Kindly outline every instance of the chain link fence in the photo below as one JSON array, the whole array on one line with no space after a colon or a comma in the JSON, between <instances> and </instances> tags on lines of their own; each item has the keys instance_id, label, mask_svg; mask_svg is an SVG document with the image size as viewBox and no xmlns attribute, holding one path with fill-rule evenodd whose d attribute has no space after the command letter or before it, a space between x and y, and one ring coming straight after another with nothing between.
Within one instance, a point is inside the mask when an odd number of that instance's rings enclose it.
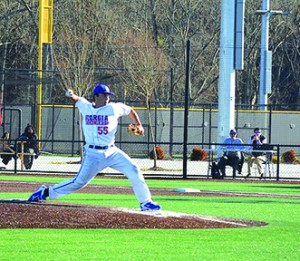
<instances>
[{"instance_id":1,"label":"chain link fence","mask_svg":"<svg viewBox=\"0 0 300 261\"><path fill-rule=\"evenodd\" d=\"M119 100L113 97L112 101L119 102L124 102L133 107L139 114L144 126L146 135L137 139L126 134L129 121L126 117L120 119L119 126L116 136L116 144L138 162L145 175L161 175L170 177L210 177L210 165L212 160L216 160L212 149L216 144L218 133L218 104L190 102L188 113L188 131L187 140L183 140L185 135L184 120L186 111L184 102L180 102L173 97L174 91L174 82L172 70L165 72L168 80L161 93L155 93L147 109L143 99L130 101L124 90L126 86L122 81L118 72L123 73L127 70L107 68L95 68L95 80L109 79L109 86L118 93ZM76 173L80 165L81 148L79 118L77 109L62 93L60 78L57 72L44 71L42 81L44 89L43 96L40 145L43 153L34 163L30 171L43 172ZM260 110L258 106L237 104L235 110L235 123L238 135L246 143L254 128L259 126L269 143L275 144L276 152L272 157L270 168L272 173L267 169L265 176L273 179L298 178L297 158L300 153L298 145L300 138L298 122L300 122L300 105L267 105L266 110ZM36 90L39 83L36 70L26 70L6 69L1 71L2 104L2 127L0 131L0 136L9 131L12 144L19 137L28 123L37 126L36 112L38 107ZM3 171L28 171L21 168L20 157L16 155L7 165L2 164ZM208 151L208 159L197 161L190 160L193 148L201 148ZM164 159L156 162L149 158L149 154L154 146L160 146L164 152ZM291 163L282 159L282 154L292 150L295 158ZM242 178L248 168L244 167L241 177ZM22 90L22 96L15 92L20 89ZM253 178L257 176L254 168ZM152 129L154 137L153 139L150 134ZM109 173L116 174L109 169ZM187 150L187 155L182 154Z\"/></svg>"},{"instance_id":2,"label":"chain link fence","mask_svg":"<svg viewBox=\"0 0 300 261\"><path fill-rule=\"evenodd\" d=\"M169 154L170 143L161 143L160 146L162 153L158 155L159 159L154 160L152 154L155 143L139 142L135 140L134 144L131 142L117 142L116 145L123 150L132 158L135 160L145 176L153 177L172 178L212 178L211 173L211 165L213 161L217 161L217 149L224 144L202 143L187 143L187 153L186 157L182 154L184 143L172 143L173 155ZM10 172L19 173L42 173L65 174L74 174L78 172L81 163L83 142L78 141L74 142L70 141L51 141L54 147L59 151L65 151L65 153L57 153L45 150L41 150L41 155L36 159L34 159L32 167L28 170L24 165L24 156L30 156L30 154L23 154L19 151L14 150L8 151L2 139L1 144L2 148L0 152L1 158L0 168L2 173ZM300 179L300 162L299 158L300 152L300 146L269 145L272 149L269 155L269 160L263 163L263 179L278 180L287 180ZM247 159L251 152L244 151L245 161L241 173L237 175L236 179L243 179L247 174ZM192 157L193 151L200 149L205 152L205 156L197 159ZM123 175L112 169L108 168L103 170L101 174L106 175ZM248 179L254 179L261 178L255 165L252 168L252 175ZM228 167L226 179L232 179L232 167ZM13 148L16 146L17 140L10 140L9 143ZM11 160L5 164L4 159L8 155L12 155ZM42 143L51 142L43 139Z\"/></svg>"}]
</instances>

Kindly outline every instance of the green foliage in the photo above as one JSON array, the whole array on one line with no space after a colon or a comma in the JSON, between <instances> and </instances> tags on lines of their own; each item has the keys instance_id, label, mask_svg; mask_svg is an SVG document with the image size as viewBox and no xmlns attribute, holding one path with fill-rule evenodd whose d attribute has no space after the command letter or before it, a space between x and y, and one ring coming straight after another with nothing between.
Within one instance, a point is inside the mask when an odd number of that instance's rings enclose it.
<instances>
[{"instance_id":1,"label":"green foliage","mask_svg":"<svg viewBox=\"0 0 300 261\"><path fill-rule=\"evenodd\" d=\"M158 40L157 38L158 43L158 47L163 47L165 43L163 38L159 36L158 35Z\"/></svg>"}]
</instances>

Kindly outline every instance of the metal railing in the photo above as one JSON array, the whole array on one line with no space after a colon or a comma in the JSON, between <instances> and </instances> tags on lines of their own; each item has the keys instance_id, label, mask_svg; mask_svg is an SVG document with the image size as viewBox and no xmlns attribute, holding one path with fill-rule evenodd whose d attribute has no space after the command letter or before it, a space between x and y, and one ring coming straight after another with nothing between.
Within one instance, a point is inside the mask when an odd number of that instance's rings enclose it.
<instances>
[{"instance_id":1,"label":"metal railing","mask_svg":"<svg viewBox=\"0 0 300 261\"><path fill-rule=\"evenodd\" d=\"M186 143L187 153L186 157L183 157L184 143L172 143L172 155L168 154L170 143L163 143L137 142L133 142L117 142L116 145L127 153L130 157L134 159L146 177L181 178L193 179L194 178L212 178L210 171L212 162L218 160L217 149L224 144L212 143ZM35 153L27 153L12 148L17 148L18 140L12 140L8 141L0 140L1 147L0 154L2 161L0 164L0 169L2 173L10 172L11 173L31 173L74 174L79 171L81 162L81 153L84 143L80 141L73 142L58 140L53 141L53 147L51 152L42 149L39 158L34 160L33 166L29 169L24 168L24 156L35 156ZM278 180L300 180L300 161L297 159L300 154L300 145L289 146L276 144L270 145L273 149L263 150L264 153L270 152L271 156L264 168L265 174L263 179ZM194 148L200 148L207 153L205 158L197 160L191 160L191 155ZM155 145L162 148L163 154L162 159L154 159L150 157ZM247 158L251 151L244 150L245 162L241 175L237 175L237 178L245 178L247 171ZM102 174L109 175L121 175L123 174L109 168L102 171ZM259 178L255 165L250 179L254 179ZM55 153L55 149L61 152L61 147L70 148L66 153ZM4 159L8 154L13 158L4 165ZM231 172L229 169L226 179L232 179ZM72 148L77 148L77 152L73 153Z\"/></svg>"}]
</instances>

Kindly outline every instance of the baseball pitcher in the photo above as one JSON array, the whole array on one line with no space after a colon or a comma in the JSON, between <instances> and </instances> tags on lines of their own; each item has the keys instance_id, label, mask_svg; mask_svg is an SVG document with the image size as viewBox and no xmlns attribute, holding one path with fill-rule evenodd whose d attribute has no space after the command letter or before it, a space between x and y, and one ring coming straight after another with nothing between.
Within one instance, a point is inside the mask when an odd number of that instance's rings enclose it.
<instances>
[{"instance_id":1,"label":"baseball pitcher","mask_svg":"<svg viewBox=\"0 0 300 261\"><path fill-rule=\"evenodd\" d=\"M135 129L132 135L144 135L144 130L142 124L138 115L134 109L122 103L116 103L110 102L110 96L114 95L105 84L100 84L95 87L93 92L94 98L94 102L92 103L82 97L77 96L71 89L66 90L66 95L72 99L82 115L82 126L85 139L85 153L80 170L74 178L55 185L48 187L44 185L32 194L28 200L29 202L35 201L46 200L47 196L50 200L64 196L77 191L85 186L100 172L105 168L110 167L124 174L130 181L136 197L139 202L142 211L149 210L158 210L162 207L156 203L152 201L149 189L139 168L133 160L124 152L115 146L115 134L117 130L118 120L120 117L128 115L134 123L129 127Z\"/></svg>"}]
</instances>

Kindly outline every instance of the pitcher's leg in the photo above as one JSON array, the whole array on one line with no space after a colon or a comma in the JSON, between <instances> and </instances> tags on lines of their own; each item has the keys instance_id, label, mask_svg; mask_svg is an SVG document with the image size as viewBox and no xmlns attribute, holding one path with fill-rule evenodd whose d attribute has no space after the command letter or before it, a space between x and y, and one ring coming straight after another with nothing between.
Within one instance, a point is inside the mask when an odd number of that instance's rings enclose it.
<instances>
[{"instance_id":1,"label":"pitcher's leg","mask_svg":"<svg viewBox=\"0 0 300 261\"><path fill-rule=\"evenodd\" d=\"M123 173L128 179L131 182L132 188L138 201L141 203L151 201L151 195L150 191L140 170L140 169L134 161L124 152L119 149L115 149L117 150L110 157L111 167Z\"/></svg>"},{"instance_id":2,"label":"pitcher's leg","mask_svg":"<svg viewBox=\"0 0 300 261\"><path fill-rule=\"evenodd\" d=\"M80 170L74 178L70 180L67 180L53 186L49 186L49 199L53 199L61 197L77 191L87 185L97 174L100 170L104 168L105 167L101 165L101 160L95 158L95 157L86 155L83 161ZM102 162L104 161L103 159Z\"/></svg>"}]
</instances>

